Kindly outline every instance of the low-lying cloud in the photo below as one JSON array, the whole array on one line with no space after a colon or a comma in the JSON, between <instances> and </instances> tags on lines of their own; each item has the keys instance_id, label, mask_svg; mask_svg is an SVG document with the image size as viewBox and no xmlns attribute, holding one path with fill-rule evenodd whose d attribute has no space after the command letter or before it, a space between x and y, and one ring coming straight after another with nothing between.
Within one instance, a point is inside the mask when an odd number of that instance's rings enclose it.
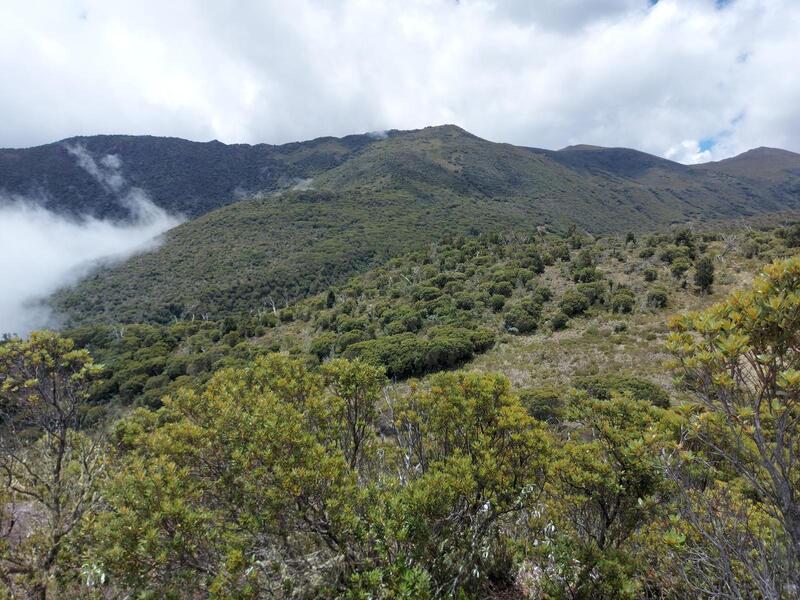
<instances>
[{"instance_id":1,"label":"low-lying cloud","mask_svg":"<svg viewBox=\"0 0 800 600\"><path fill-rule=\"evenodd\" d=\"M150 250L157 246L162 233L180 223L181 218L169 214L151 201L144 190L130 186L122 173L122 159L115 155L106 155L97 160L82 145L67 148L82 168L91 174L106 190L115 194L118 202L128 210L130 217L125 222L91 217L76 218L59 215L42 207L35 199L0 195L0 276L4 282L0 299L0 334L10 333L25 335L37 328L58 326L59 317L48 303L47 298L60 288L74 284L97 267L121 261L137 253Z\"/></svg>"},{"instance_id":2,"label":"low-lying cloud","mask_svg":"<svg viewBox=\"0 0 800 600\"><path fill-rule=\"evenodd\" d=\"M24 335L37 328L58 325L58 318L46 301L47 297L60 288L73 284L100 265L123 260L136 253L149 250L157 246L159 235L180 222L156 206L142 193L129 194L127 201L135 209L133 221L123 223L89 217L78 220L58 215L20 197L0 199L0 273L3 279L3 292L0 296L0 333L13 333Z\"/></svg>"}]
</instances>

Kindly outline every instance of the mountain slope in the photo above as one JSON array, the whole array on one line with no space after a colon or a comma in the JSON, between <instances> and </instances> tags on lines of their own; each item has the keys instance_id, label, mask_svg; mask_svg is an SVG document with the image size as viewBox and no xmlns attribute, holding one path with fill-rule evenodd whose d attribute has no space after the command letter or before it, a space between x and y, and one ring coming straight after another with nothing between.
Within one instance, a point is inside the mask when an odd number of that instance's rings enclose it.
<instances>
[{"instance_id":1,"label":"mountain slope","mask_svg":"<svg viewBox=\"0 0 800 600\"><path fill-rule=\"evenodd\" d=\"M0 149L0 192L24 196L62 214L123 218L128 216L127 208L119 200L121 190L113 189L102 176L118 176L122 185L143 188L155 203L170 212L179 213L191 218L255 193L289 187L322 171L336 166L357 150L376 139L368 135L355 135L342 138L325 138L276 146L266 144L252 145L242 144L228 145L215 141L202 143L173 138L142 136L102 135L70 138L53 144L26 149ZM106 172L99 176L82 167L79 152ZM102 162L114 156L111 168L106 168Z\"/></svg>"},{"instance_id":2,"label":"mountain slope","mask_svg":"<svg viewBox=\"0 0 800 600\"><path fill-rule=\"evenodd\" d=\"M165 244L155 252L136 257L117 267L101 270L76 288L59 294L56 305L76 321L166 321L192 315L223 316L231 312L257 311L311 294L398 253L450 235L484 231L531 232L543 224L560 231L573 224L595 233L650 229L665 225L800 208L791 168L770 171L770 177L736 176L736 163L690 167L628 149L577 146L555 152L488 142L452 125L405 132L390 132L385 139L319 140L282 151L283 164L303 164L302 175L313 175L313 190L267 194L217 209L168 233ZM739 163L746 172L767 171L745 155ZM787 152L781 159L791 165L796 155Z\"/></svg>"}]
</instances>

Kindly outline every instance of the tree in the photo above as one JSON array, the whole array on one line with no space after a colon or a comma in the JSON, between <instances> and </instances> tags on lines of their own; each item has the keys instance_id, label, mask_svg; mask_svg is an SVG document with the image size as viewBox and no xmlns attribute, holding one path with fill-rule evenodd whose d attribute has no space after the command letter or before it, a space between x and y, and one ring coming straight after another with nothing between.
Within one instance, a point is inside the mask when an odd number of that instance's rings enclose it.
<instances>
[{"instance_id":1,"label":"tree","mask_svg":"<svg viewBox=\"0 0 800 600\"><path fill-rule=\"evenodd\" d=\"M784 539L776 538L773 543L783 544L790 575L788 583L796 590L800 584L800 473L800 294L800 257L769 264L748 292L738 293L702 312L690 314L675 321L668 347L676 357L686 388L693 393L701 409L693 419L688 434L712 460L731 469L740 480L745 492L762 512L779 523Z\"/></svg>"},{"instance_id":2,"label":"tree","mask_svg":"<svg viewBox=\"0 0 800 600\"><path fill-rule=\"evenodd\" d=\"M81 432L82 409L89 393L90 382L99 370L85 350L76 350L72 341L51 332L34 332L27 341L16 338L0 345L0 396L3 420L0 432L0 469L3 500L2 530L3 544L0 556L0 577L10 593L26 590L31 597L45 599L51 592L55 596L69 568L63 564L66 551L85 514L95 509L98 503L97 485L104 472L105 454L101 440Z\"/></svg>"},{"instance_id":3,"label":"tree","mask_svg":"<svg viewBox=\"0 0 800 600\"><path fill-rule=\"evenodd\" d=\"M657 410L645 403L623 396L615 396L607 400L596 400L581 394L572 398L567 418L572 424L573 431L558 453L547 489L546 525L539 537L535 550L540 556L545 589L549 592L545 597L566 598L634 598L645 578L647 557L639 555L637 536L666 506L667 481L657 460L665 439Z\"/></svg>"},{"instance_id":4,"label":"tree","mask_svg":"<svg viewBox=\"0 0 800 600\"><path fill-rule=\"evenodd\" d=\"M358 360L352 362L341 359L334 359L323 366L322 372L323 378L331 393L332 401L330 405L336 421L336 429L339 435L339 445L351 469L356 469L362 465L369 441L375 433L376 406L382 396L382 388L386 382L384 369L370 365Z\"/></svg>"},{"instance_id":5,"label":"tree","mask_svg":"<svg viewBox=\"0 0 800 600\"><path fill-rule=\"evenodd\" d=\"M711 257L705 256L697 261L695 268L694 283L700 290L707 293L710 289L714 281L715 266Z\"/></svg>"},{"instance_id":6,"label":"tree","mask_svg":"<svg viewBox=\"0 0 800 600\"><path fill-rule=\"evenodd\" d=\"M341 429L338 419L349 420L357 428L369 418L347 413L349 405L369 408L375 393L375 372L362 378L355 368L340 370L334 364L327 376L333 394L326 393L322 378L308 371L301 363L280 355L262 356L247 368L220 370L200 391L186 388L164 401L164 408L156 413L141 411L119 424L114 437L119 455L118 471L105 489L107 509L97 517L95 559L121 587L156 597L269 597L291 591L310 597L327 596L354 568L358 558L361 517L356 473L349 466L360 462L362 443L357 450L352 434Z\"/></svg>"},{"instance_id":7,"label":"tree","mask_svg":"<svg viewBox=\"0 0 800 600\"><path fill-rule=\"evenodd\" d=\"M503 556L503 529L518 516L538 505L547 475L552 440L545 426L529 415L511 390L508 380L502 376L467 373L442 373L431 378L430 391L415 390L395 406L394 418L397 440L401 449L401 472L405 485L398 498L393 520L403 525L398 541L408 561L417 563L434 577L438 596L457 597L459 592L471 589L486 576L494 561Z\"/></svg>"}]
</instances>

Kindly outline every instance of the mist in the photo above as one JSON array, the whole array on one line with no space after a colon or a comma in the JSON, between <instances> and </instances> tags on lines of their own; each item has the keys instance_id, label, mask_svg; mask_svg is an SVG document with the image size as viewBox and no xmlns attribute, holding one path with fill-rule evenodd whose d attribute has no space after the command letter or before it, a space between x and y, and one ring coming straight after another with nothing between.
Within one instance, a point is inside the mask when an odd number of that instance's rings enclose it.
<instances>
[{"instance_id":1,"label":"mist","mask_svg":"<svg viewBox=\"0 0 800 600\"><path fill-rule=\"evenodd\" d=\"M99 266L121 261L135 254L154 249L159 243L159 236L180 222L179 218L168 214L162 209L153 204L142 190L132 188L119 200L130 209L131 221L119 222L88 217L75 219L58 215L45 209L28 199L20 197L0 197L0 276L2 280L2 292L0 296L0 333L12 333L24 336L34 329L58 326L59 317L46 302L46 298L61 287L72 285Z\"/></svg>"}]
</instances>

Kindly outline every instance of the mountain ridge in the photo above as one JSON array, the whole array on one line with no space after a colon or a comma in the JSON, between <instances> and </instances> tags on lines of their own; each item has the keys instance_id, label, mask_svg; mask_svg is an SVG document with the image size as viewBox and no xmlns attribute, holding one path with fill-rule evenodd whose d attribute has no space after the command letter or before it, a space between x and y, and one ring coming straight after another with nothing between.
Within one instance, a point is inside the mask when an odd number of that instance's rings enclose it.
<instances>
[{"instance_id":1,"label":"mountain ridge","mask_svg":"<svg viewBox=\"0 0 800 600\"><path fill-rule=\"evenodd\" d=\"M148 321L167 322L185 315L205 315L215 318L226 314L259 311L311 295L397 255L449 236L499 231L511 236L535 233L541 225L558 232L573 226L595 233L640 231L683 223L734 218L768 212L800 209L800 194L793 192L794 174L778 177L779 169L759 178L763 166L755 165L753 176L737 177L725 171L732 167L698 169L628 149L549 151L486 141L454 125L409 131L301 144L283 148L279 168L300 163L294 177L305 176L299 185L284 172L281 187L212 209L166 233L164 244L152 252L133 257L121 265L101 269L73 289L60 292L56 300L57 308L71 317L67 322Z\"/></svg>"},{"instance_id":2,"label":"mountain ridge","mask_svg":"<svg viewBox=\"0 0 800 600\"><path fill-rule=\"evenodd\" d=\"M283 144L228 144L215 140L201 142L172 137L111 134L71 137L44 145L18 149L0 149L0 192L29 198L56 212L78 216L124 219L128 212L115 195L81 167L67 148L81 145L96 161L112 154L121 160L120 174L128 184L146 190L156 204L169 211L183 214L192 218L251 195L290 189L296 182L324 175L352 160L371 147L395 140L454 140L465 145L501 148L507 153L527 152L544 157L584 177L608 174L634 180L655 168L688 176L692 173L716 173L735 178L738 186L788 184L775 178L788 178L790 194L800 187L800 155L789 151L760 147L724 160L696 165L686 165L629 148L575 145L557 150L520 146L485 140L455 125L447 124L414 130L356 134L341 137L325 136L310 140ZM476 188L474 182L465 181L463 172L460 182L451 182L451 186ZM754 190L754 194L782 195L784 189ZM530 169L554 168L554 164L540 164L525 165ZM407 153L404 160L419 158Z\"/></svg>"}]
</instances>

